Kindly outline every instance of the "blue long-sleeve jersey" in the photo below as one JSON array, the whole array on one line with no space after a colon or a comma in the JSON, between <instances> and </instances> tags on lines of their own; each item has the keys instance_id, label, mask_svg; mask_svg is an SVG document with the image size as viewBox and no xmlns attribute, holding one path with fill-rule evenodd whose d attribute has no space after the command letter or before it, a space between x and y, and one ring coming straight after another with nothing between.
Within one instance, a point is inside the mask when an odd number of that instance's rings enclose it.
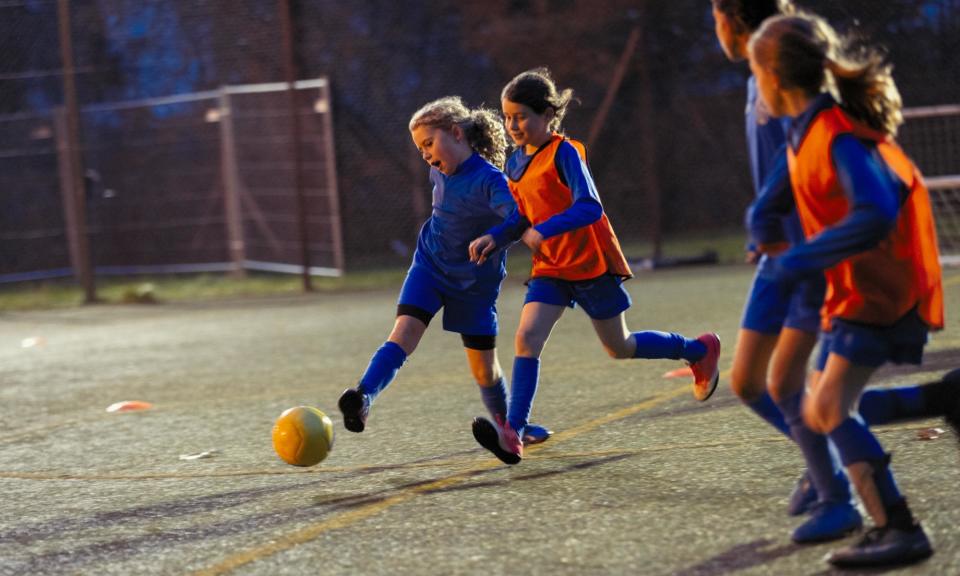
<instances>
[{"instance_id":1,"label":"blue long-sleeve jersey","mask_svg":"<svg viewBox=\"0 0 960 576\"><path fill-rule=\"evenodd\" d=\"M559 144L555 158L555 165L562 183L572 191L573 202L569 208L538 224L534 227L545 239L592 224L601 218L603 210L595 184L586 164L577 151L570 143L564 141ZM529 223L518 211L510 216L503 224L490 231L498 246L518 239ZM506 173L514 182L521 178L530 162L539 150L528 155L522 147L512 153L506 164Z\"/></svg>"},{"instance_id":2,"label":"blue long-sleeve jersey","mask_svg":"<svg viewBox=\"0 0 960 576\"><path fill-rule=\"evenodd\" d=\"M433 185L432 215L421 228L414 263L427 267L439 281L456 290L489 289L497 290L505 274L506 246L498 246L498 251L479 266L469 260L469 243L516 211L504 173L475 153L462 163L454 174L447 176L435 168L430 169L430 181Z\"/></svg>"},{"instance_id":3,"label":"blue long-sleeve jersey","mask_svg":"<svg viewBox=\"0 0 960 576\"><path fill-rule=\"evenodd\" d=\"M790 186L786 157L786 134L790 124L790 118L771 118L765 109L759 96L755 77L751 76L747 84L747 100L745 112L746 133L751 172L756 197L747 211L746 224L751 244L771 244L785 241L794 244L804 242L803 231L796 213Z\"/></svg>"}]
</instances>

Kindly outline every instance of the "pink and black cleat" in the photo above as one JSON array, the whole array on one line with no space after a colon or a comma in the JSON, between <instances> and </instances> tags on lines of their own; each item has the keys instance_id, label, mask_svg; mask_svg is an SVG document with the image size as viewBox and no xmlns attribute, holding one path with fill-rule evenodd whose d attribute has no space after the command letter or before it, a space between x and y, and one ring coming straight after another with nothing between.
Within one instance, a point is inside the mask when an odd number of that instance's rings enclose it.
<instances>
[{"instance_id":1,"label":"pink and black cleat","mask_svg":"<svg viewBox=\"0 0 960 576\"><path fill-rule=\"evenodd\" d=\"M478 443L492 453L503 462L509 465L515 465L521 461L523 444L518 436L502 418L498 417L496 425L483 417L478 417L473 420L472 427L473 434Z\"/></svg>"}]
</instances>

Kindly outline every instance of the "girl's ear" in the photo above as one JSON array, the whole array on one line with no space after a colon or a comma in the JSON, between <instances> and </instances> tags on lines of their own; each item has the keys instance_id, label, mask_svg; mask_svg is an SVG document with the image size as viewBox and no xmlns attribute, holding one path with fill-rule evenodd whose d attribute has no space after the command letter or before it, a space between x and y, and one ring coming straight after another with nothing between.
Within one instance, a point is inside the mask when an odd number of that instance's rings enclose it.
<instances>
[{"instance_id":1,"label":"girl's ear","mask_svg":"<svg viewBox=\"0 0 960 576\"><path fill-rule=\"evenodd\" d=\"M460 142L464 140L465 136L464 132L461 126L455 123L451 128L450 132L454 137L456 141Z\"/></svg>"}]
</instances>

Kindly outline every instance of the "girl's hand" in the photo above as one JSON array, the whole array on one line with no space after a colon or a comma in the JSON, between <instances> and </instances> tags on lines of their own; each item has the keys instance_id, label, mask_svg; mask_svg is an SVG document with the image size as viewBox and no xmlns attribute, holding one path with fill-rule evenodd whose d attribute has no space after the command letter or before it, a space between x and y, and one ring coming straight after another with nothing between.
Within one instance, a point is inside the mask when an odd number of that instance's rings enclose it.
<instances>
[{"instance_id":1,"label":"girl's hand","mask_svg":"<svg viewBox=\"0 0 960 576\"><path fill-rule=\"evenodd\" d=\"M762 254L772 257L776 256L787 250L791 245L787 242L774 242L776 243L763 244L757 245L757 251Z\"/></svg>"},{"instance_id":2,"label":"girl's hand","mask_svg":"<svg viewBox=\"0 0 960 576\"><path fill-rule=\"evenodd\" d=\"M496 247L496 243L492 235L488 234L477 238L470 243L469 248L469 254L470 260L478 265L482 265L487 259L490 253L494 251Z\"/></svg>"},{"instance_id":3,"label":"girl's hand","mask_svg":"<svg viewBox=\"0 0 960 576\"><path fill-rule=\"evenodd\" d=\"M538 253L544 237L532 226L524 231L521 239L530 249L534 254Z\"/></svg>"}]
</instances>

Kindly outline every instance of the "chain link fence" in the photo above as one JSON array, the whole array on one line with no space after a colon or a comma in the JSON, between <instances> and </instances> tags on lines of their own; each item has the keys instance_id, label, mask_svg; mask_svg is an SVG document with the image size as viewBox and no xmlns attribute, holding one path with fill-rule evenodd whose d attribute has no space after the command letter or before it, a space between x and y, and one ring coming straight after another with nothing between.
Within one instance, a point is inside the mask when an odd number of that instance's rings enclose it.
<instances>
[{"instance_id":1,"label":"chain link fence","mask_svg":"<svg viewBox=\"0 0 960 576\"><path fill-rule=\"evenodd\" d=\"M579 100L569 112L564 131L581 140L596 136L587 155L605 207L627 247L665 235L713 235L738 229L752 195L742 126L746 65L728 63L716 44L709 0L612 0L598 3L575 0L369 0L362 2L290 0L294 25L293 46L298 77L328 79L331 126L305 124L301 146L311 260L334 268L330 249L340 236L345 270L408 263L420 224L430 215L427 170L412 145L406 127L410 114L428 100L455 93L470 103L498 108L500 89L516 72L549 65L560 86L573 88ZM264 0L73 0L68 2L76 75L91 257L99 273L130 271L138 267L231 262L231 234L226 207L230 169L223 161L222 123L208 115L219 104L186 100L162 104L164 98L219 91L222 87L283 82L284 56L279 2ZM0 0L0 277L10 280L71 271L56 126L64 103L58 20L58 0ZM844 3L800 0L796 3L825 14L842 30L855 29L887 46L906 105L913 107L959 103L960 92L960 0L850 0ZM242 213L246 260L296 262L296 197L291 170L292 140L281 100L251 103L247 113L258 118L236 127L236 171L244 182L256 182L247 195L260 210ZM311 97L299 103L302 119L314 118ZM321 143L328 127L332 142ZM285 256L271 258L280 246Z\"/></svg>"}]
</instances>

